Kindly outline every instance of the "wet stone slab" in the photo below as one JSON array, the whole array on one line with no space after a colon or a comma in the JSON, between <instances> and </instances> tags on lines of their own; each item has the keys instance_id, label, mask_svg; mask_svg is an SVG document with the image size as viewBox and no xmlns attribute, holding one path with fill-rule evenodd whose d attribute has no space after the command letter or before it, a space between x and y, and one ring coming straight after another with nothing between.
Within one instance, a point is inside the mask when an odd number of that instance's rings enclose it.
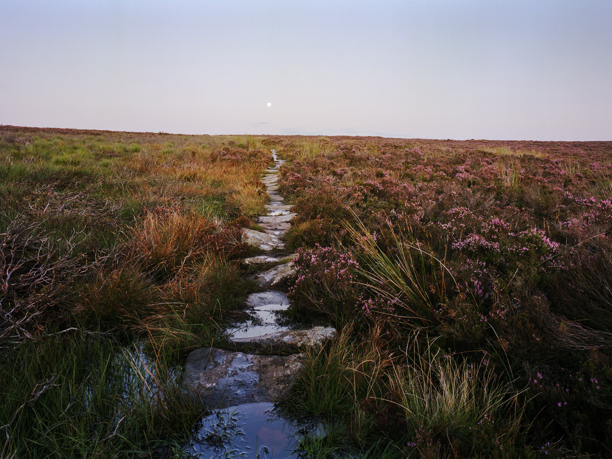
<instances>
[{"instance_id":1,"label":"wet stone slab","mask_svg":"<svg viewBox=\"0 0 612 459\"><path fill-rule=\"evenodd\" d=\"M248 306L255 308L268 305L283 305L286 309L289 305L289 300L285 292L273 290L268 291L250 294L246 301Z\"/></svg>"},{"instance_id":2,"label":"wet stone slab","mask_svg":"<svg viewBox=\"0 0 612 459\"><path fill-rule=\"evenodd\" d=\"M291 215L291 211L289 210L281 210L283 209L276 210L272 208L273 209L269 209L267 214L265 215L268 216L282 216Z\"/></svg>"},{"instance_id":3,"label":"wet stone slab","mask_svg":"<svg viewBox=\"0 0 612 459\"><path fill-rule=\"evenodd\" d=\"M285 281L296 273L295 266L291 263L285 263L258 274L255 278L260 286L266 288L274 287L283 284Z\"/></svg>"},{"instance_id":4,"label":"wet stone slab","mask_svg":"<svg viewBox=\"0 0 612 459\"><path fill-rule=\"evenodd\" d=\"M250 352L279 353L301 351L308 347L312 347L320 345L326 341L334 338L337 333L333 327L316 326L305 330L286 330L257 336L231 337L230 341L237 349Z\"/></svg>"},{"instance_id":5,"label":"wet stone slab","mask_svg":"<svg viewBox=\"0 0 612 459\"><path fill-rule=\"evenodd\" d=\"M297 256L297 254L293 254L283 257L275 257L264 255L257 256L248 258L241 260L246 264L251 264L256 265L254 264L275 263L288 263L294 260Z\"/></svg>"},{"instance_id":6,"label":"wet stone slab","mask_svg":"<svg viewBox=\"0 0 612 459\"><path fill-rule=\"evenodd\" d=\"M214 348L204 348L193 351L188 355L182 379L183 388L193 400L210 409L227 407L249 403L277 401L293 383L297 374L302 367L303 355L297 354L288 356L260 355L245 354L240 352L232 352Z\"/></svg>"},{"instance_id":7,"label":"wet stone slab","mask_svg":"<svg viewBox=\"0 0 612 459\"><path fill-rule=\"evenodd\" d=\"M231 338L250 338L286 330L286 328L280 325L277 321L277 313L288 309L290 304L287 295L281 291L270 290L251 294L247 299L247 304L252 309L248 312L251 318L245 322L238 325L236 329L231 332Z\"/></svg>"},{"instance_id":8,"label":"wet stone slab","mask_svg":"<svg viewBox=\"0 0 612 459\"><path fill-rule=\"evenodd\" d=\"M266 230L266 233L273 234L278 236L282 235L288 231L291 227L291 223L287 222L285 223L259 223L259 225Z\"/></svg>"},{"instance_id":9,"label":"wet stone slab","mask_svg":"<svg viewBox=\"0 0 612 459\"><path fill-rule=\"evenodd\" d=\"M267 205L265 206L268 211L290 211L293 207L293 205L287 205L278 204L274 205Z\"/></svg>"},{"instance_id":10,"label":"wet stone slab","mask_svg":"<svg viewBox=\"0 0 612 459\"><path fill-rule=\"evenodd\" d=\"M280 223L287 223L291 221L296 215L295 213L289 213L285 215L271 216L259 216L258 218L258 222L261 223L269 223L273 224Z\"/></svg>"},{"instance_id":11,"label":"wet stone slab","mask_svg":"<svg viewBox=\"0 0 612 459\"><path fill-rule=\"evenodd\" d=\"M259 256L258 256L247 258L242 260L242 262L249 265L253 264L274 263L278 262L281 260L279 258L263 255Z\"/></svg>"},{"instance_id":12,"label":"wet stone slab","mask_svg":"<svg viewBox=\"0 0 612 459\"><path fill-rule=\"evenodd\" d=\"M277 236L270 234L262 232L249 229L243 229L243 238L245 243L256 246L266 251L270 251L276 249L283 248L284 244Z\"/></svg>"}]
</instances>

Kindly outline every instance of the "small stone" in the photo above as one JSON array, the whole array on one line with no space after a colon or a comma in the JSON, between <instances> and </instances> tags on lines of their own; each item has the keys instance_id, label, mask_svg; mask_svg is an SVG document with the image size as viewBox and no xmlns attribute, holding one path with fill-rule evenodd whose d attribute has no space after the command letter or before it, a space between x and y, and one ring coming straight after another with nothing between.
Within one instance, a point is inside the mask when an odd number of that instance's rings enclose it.
<instances>
[{"instance_id":1,"label":"small stone","mask_svg":"<svg viewBox=\"0 0 612 459\"><path fill-rule=\"evenodd\" d=\"M261 287L273 287L282 284L286 279L295 274L296 270L292 263L287 263L275 267L261 273L256 276L258 283Z\"/></svg>"},{"instance_id":2,"label":"small stone","mask_svg":"<svg viewBox=\"0 0 612 459\"><path fill-rule=\"evenodd\" d=\"M269 263L278 262L281 260L277 258L264 255L260 255L262 256L257 256L244 259L242 263L249 264L258 264Z\"/></svg>"}]
</instances>

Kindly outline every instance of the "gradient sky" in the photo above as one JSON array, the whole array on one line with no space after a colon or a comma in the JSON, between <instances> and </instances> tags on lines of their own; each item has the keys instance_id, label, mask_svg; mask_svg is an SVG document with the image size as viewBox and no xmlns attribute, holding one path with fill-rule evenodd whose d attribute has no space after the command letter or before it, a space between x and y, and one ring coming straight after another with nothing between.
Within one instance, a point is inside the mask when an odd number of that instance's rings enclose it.
<instances>
[{"instance_id":1,"label":"gradient sky","mask_svg":"<svg viewBox=\"0 0 612 459\"><path fill-rule=\"evenodd\" d=\"M411 138L575 140L612 140L612 0L403 0L399 1L267 0L0 0L0 124L196 134L261 134L374 135Z\"/></svg>"}]
</instances>

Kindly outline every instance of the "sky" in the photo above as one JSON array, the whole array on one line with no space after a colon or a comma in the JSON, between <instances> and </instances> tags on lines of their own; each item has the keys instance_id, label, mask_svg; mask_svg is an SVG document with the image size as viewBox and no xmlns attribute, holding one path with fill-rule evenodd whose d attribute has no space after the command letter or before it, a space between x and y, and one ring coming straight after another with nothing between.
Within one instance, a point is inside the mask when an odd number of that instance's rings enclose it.
<instances>
[{"instance_id":1,"label":"sky","mask_svg":"<svg viewBox=\"0 0 612 459\"><path fill-rule=\"evenodd\" d=\"M529 140L612 140L612 0L599 0L99 0L0 0L0 124L6 125L199 134L362 135L409 138Z\"/></svg>"}]
</instances>

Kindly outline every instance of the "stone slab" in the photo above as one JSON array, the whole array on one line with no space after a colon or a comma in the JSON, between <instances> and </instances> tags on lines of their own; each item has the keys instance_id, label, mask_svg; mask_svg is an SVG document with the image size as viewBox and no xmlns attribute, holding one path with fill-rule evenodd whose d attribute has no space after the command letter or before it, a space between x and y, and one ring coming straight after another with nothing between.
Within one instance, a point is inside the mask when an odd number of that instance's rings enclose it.
<instances>
[{"instance_id":1,"label":"stone slab","mask_svg":"<svg viewBox=\"0 0 612 459\"><path fill-rule=\"evenodd\" d=\"M260 286L266 288L274 287L280 285L288 279L288 278L296 273L295 266L291 263L286 263L277 266L261 273L257 274L255 278Z\"/></svg>"},{"instance_id":2,"label":"stone slab","mask_svg":"<svg viewBox=\"0 0 612 459\"><path fill-rule=\"evenodd\" d=\"M284 210L280 209L276 210L273 208L269 209L266 215L266 216L270 217L283 216L289 215L293 213L289 210Z\"/></svg>"},{"instance_id":3,"label":"stone slab","mask_svg":"<svg viewBox=\"0 0 612 459\"><path fill-rule=\"evenodd\" d=\"M270 291L260 292L254 293L249 295L246 302L250 307L257 308L262 306L271 305L289 305L289 300L286 294L282 291L268 290Z\"/></svg>"},{"instance_id":4,"label":"stone slab","mask_svg":"<svg viewBox=\"0 0 612 459\"><path fill-rule=\"evenodd\" d=\"M326 341L335 337L337 333L335 329L330 327L317 326L306 330L289 330L272 333L259 336L254 336L243 338L230 338L230 342L238 349L246 349L250 352L256 352L264 350L267 352L289 352L297 350L303 350L304 348L317 346L322 344Z\"/></svg>"},{"instance_id":5,"label":"stone slab","mask_svg":"<svg viewBox=\"0 0 612 459\"><path fill-rule=\"evenodd\" d=\"M258 218L258 222L261 223L283 223L290 222L297 214L293 213L289 213L285 215L271 216L259 216Z\"/></svg>"},{"instance_id":6,"label":"stone slab","mask_svg":"<svg viewBox=\"0 0 612 459\"><path fill-rule=\"evenodd\" d=\"M258 264L269 263L278 262L281 260L278 258L265 255L261 255L259 256L251 257L241 260L246 264Z\"/></svg>"},{"instance_id":7,"label":"stone slab","mask_svg":"<svg viewBox=\"0 0 612 459\"><path fill-rule=\"evenodd\" d=\"M293 207L293 205L286 205L278 204L276 205L267 205L265 206L267 210L272 211L279 211L277 210L290 211Z\"/></svg>"},{"instance_id":8,"label":"stone slab","mask_svg":"<svg viewBox=\"0 0 612 459\"><path fill-rule=\"evenodd\" d=\"M266 230L266 233L270 234L270 231L275 231L272 234L279 236L283 234L291 228L291 224L287 222L288 223L259 223L259 225Z\"/></svg>"},{"instance_id":9,"label":"stone slab","mask_svg":"<svg viewBox=\"0 0 612 459\"><path fill-rule=\"evenodd\" d=\"M243 241L248 244L256 246L266 251L270 251L275 249L284 248L284 243L276 236L271 234L258 231L250 229L243 229Z\"/></svg>"},{"instance_id":10,"label":"stone slab","mask_svg":"<svg viewBox=\"0 0 612 459\"><path fill-rule=\"evenodd\" d=\"M227 351L215 348L202 348L191 352L187 358L182 378L182 388L195 401L210 409L229 407L249 403L277 401L293 383L299 371L302 367L303 355L297 354L288 356L254 355Z\"/></svg>"}]
</instances>

